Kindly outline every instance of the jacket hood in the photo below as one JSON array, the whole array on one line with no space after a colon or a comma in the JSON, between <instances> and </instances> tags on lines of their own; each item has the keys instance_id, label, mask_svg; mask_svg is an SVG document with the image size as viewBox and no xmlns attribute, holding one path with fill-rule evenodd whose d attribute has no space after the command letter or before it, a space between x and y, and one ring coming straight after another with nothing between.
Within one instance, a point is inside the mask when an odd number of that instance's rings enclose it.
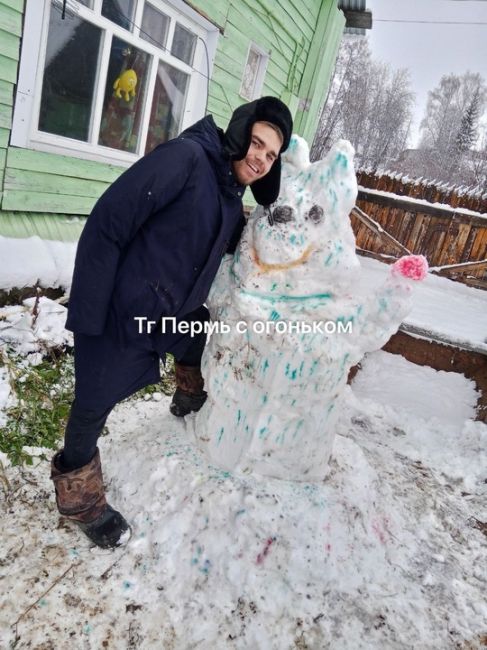
<instances>
[{"instance_id":1,"label":"jacket hood","mask_svg":"<svg viewBox=\"0 0 487 650\"><path fill-rule=\"evenodd\" d=\"M208 115L189 127L180 134L178 138L187 138L192 140L201 145L212 164L220 180L227 181L228 173L230 166L230 159L223 147L223 142L224 134L222 129L218 128L213 119L212 115Z\"/></svg>"},{"instance_id":2,"label":"jacket hood","mask_svg":"<svg viewBox=\"0 0 487 650\"><path fill-rule=\"evenodd\" d=\"M287 106L276 97L269 96L261 98L240 106L234 111L224 135L224 145L225 149L232 160L240 160L245 157L250 146L252 129L253 124L258 121L264 121L269 122L279 127L283 135L284 140L280 150L279 155L267 175L253 183L250 187L256 201L262 205L269 205L275 202L279 194L281 171L281 161L280 156L288 147L292 133L293 125L292 116Z\"/></svg>"}]
</instances>

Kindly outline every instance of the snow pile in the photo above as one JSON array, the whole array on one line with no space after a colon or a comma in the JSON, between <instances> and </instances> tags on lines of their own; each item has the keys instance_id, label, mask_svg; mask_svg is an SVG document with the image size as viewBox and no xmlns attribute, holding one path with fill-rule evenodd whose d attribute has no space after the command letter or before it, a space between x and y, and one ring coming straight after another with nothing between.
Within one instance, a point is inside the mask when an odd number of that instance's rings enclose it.
<instances>
[{"instance_id":1,"label":"snow pile","mask_svg":"<svg viewBox=\"0 0 487 650\"><path fill-rule=\"evenodd\" d=\"M11 349L15 354L30 355L29 359L34 362L42 358L42 354L47 348L73 346L73 338L71 333L64 329L67 312L66 308L57 302L45 297L24 299L22 305L8 306L0 308L0 344Z\"/></svg>"},{"instance_id":2,"label":"snow pile","mask_svg":"<svg viewBox=\"0 0 487 650\"><path fill-rule=\"evenodd\" d=\"M183 423L168 414L169 398L120 404L108 420L110 434L99 441L110 501L124 512L134 528L128 545L113 552L92 548L80 532L58 519L46 461L21 471L7 467L0 561L3 590L0 599L0 647L7 647L17 638L20 647L158 647L171 649L326 648L345 650L421 648L427 650L478 648L487 627L485 539L477 524L485 519L485 482L473 478L471 467L478 467L479 450L438 412L436 424L417 415L403 394L392 387L374 401L346 388L348 409L338 421L330 475L325 482L309 484L250 476L239 477L210 466L193 445ZM444 373L433 373L427 389L434 405L444 392L464 404L472 400L472 384L463 378L452 387ZM362 371L365 385L372 384L379 369L385 378L384 356L379 352ZM401 376L408 387L421 382L422 369L406 362ZM445 446L458 458L453 478L444 459ZM470 422L485 447L487 426ZM429 453L414 448L421 439ZM442 438L433 434L443 428Z\"/></svg>"},{"instance_id":3,"label":"snow pile","mask_svg":"<svg viewBox=\"0 0 487 650\"><path fill-rule=\"evenodd\" d=\"M2 262L2 268L0 274L0 289L9 289L16 287L34 286L38 284L43 287L55 288L62 287L69 289L71 283L77 243L46 240L36 236L23 239L0 236L0 258Z\"/></svg>"},{"instance_id":4,"label":"snow pile","mask_svg":"<svg viewBox=\"0 0 487 650\"><path fill-rule=\"evenodd\" d=\"M406 256L385 270L380 287L368 293L356 290L360 263L355 251L355 240L349 217L357 193L352 146L346 141L339 141L322 161L310 164L308 144L301 138L293 136L283 164L280 196L269 217L261 208L256 210L244 231L235 256L224 261L210 293L208 304L213 320L227 325L228 331L221 330L212 335L203 358L203 372L208 399L195 421L196 439L212 461L221 467L246 474L253 471L276 477L310 481L323 479L328 470L328 461L349 370L361 360L366 352L381 348L396 330L411 307L412 284L426 276L427 262L422 256Z\"/></svg>"},{"instance_id":5,"label":"snow pile","mask_svg":"<svg viewBox=\"0 0 487 650\"><path fill-rule=\"evenodd\" d=\"M382 417L395 426L395 449L413 459L418 460L462 484L464 489L474 491L481 484L486 475L487 425L471 420L479 396L474 383L458 373L438 371L426 366L414 366L399 355L394 355L381 351L367 357L362 364L362 371L356 374L353 384L353 393L378 417ZM470 458L468 472L465 471L465 452ZM440 382L441 392L433 389Z\"/></svg>"}]
</instances>

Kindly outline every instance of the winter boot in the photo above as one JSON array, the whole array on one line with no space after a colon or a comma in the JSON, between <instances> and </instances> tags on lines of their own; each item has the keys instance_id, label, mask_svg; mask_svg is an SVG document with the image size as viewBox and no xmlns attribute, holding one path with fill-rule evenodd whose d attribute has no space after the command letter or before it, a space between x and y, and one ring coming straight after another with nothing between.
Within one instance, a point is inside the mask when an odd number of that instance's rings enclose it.
<instances>
[{"instance_id":1,"label":"winter boot","mask_svg":"<svg viewBox=\"0 0 487 650\"><path fill-rule=\"evenodd\" d=\"M203 405L207 398L207 393L203 390L204 382L199 366L184 366L175 362L176 384L177 387L170 406L170 412L177 417L183 417L191 412L199 411Z\"/></svg>"},{"instance_id":2,"label":"winter boot","mask_svg":"<svg viewBox=\"0 0 487 650\"><path fill-rule=\"evenodd\" d=\"M64 469L62 463L62 450L56 453L51 462L51 478L54 482L57 506L60 514L75 522L89 538L98 546L105 548L115 547L121 544L121 537L130 527L122 515L107 504L105 497L99 450L97 449L94 457L88 464L80 468L69 471Z\"/></svg>"}]
</instances>

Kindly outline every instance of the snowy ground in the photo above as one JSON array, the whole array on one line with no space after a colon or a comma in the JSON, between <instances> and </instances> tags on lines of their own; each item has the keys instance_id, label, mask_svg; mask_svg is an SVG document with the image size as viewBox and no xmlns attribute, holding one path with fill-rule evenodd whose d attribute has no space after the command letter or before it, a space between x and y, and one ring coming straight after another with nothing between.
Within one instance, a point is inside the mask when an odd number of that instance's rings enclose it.
<instances>
[{"instance_id":1,"label":"snowy ground","mask_svg":"<svg viewBox=\"0 0 487 650\"><path fill-rule=\"evenodd\" d=\"M157 393L151 400L123 403L109 418L109 433L100 443L110 501L122 510L133 526L132 538L125 547L110 552L91 547L83 536L58 516L45 461L24 469L8 467L3 457L0 565L0 648L124 648L282 650L289 648L321 650L482 648L487 641L487 571L485 535L478 526L487 520L485 508L487 425L472 420L477 395L471 382L460 376L415 366L397 356L381 352L369 356L348 393L348 409L338 426L330 477L319 485L234 476L207 465L193 445L184 423L168 414L168 399Z\"/></svg>"},{"instance_id":2,"label":"snowy ground","mask_svg":"<svg viewBox=\"0 0 487 650\"><path fill-rule=\"evenodd\" d=\"M3 455L0 460L0 508L2 527L0 542L0 648L73 649L126 648L276 650L292 649L333 650L465 649L487 647L487 555L486 551L487 425L474 421L475 386L463 376L415 366L400 357L381 352L369 356L347 392L347 408L337 428L330 475L323 483L311 484L233 476L208 465L193 446L189 426L168 414L168 398L155 394L152 399L121 403L109 418L109 434L99 441L110 501L124 513L134 529L127 546L110 552L97 549L57 514L46 460L22 469L10 467ZM70 342L59 323L64 321L63 307L42 298L39 315L13 306L2 311L0 336L36 363L43 347ZM470 342L481 343L486 294L439 278L427 278L431 292L424 299L424 322L431 324L425 307L454 301L455 307L441 319L439 328L460 332L462 318L470 313L475 322L466 334ZM0 367L0 415L9 398L8 376Z\"/></svg>"}]
</instances>

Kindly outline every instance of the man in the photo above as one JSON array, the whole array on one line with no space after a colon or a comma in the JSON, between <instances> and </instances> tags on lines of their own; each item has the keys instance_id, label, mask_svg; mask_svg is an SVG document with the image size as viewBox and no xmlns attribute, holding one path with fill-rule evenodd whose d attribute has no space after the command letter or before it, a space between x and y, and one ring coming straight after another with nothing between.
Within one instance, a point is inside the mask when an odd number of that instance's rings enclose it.
<instances>
[{"instance_id":1,"label":"man","mask_svg":"<svg viewBox=\"0 0 487 650\"><path fill-rule=\"evenodd\" d=\"M206 338L204 334L193 337L175 332L161 333L160 322L164 316L188 322L203 322L210 317L203 305L224 254L234 250L244 225L242 198L245 186L249 185L257 202L267 206L277 199L280 182L280 155L288 147L292 131L292 117L286 106L275 97L265 97L235 109L226 132L217 128L211 116L205 117L176 138L157 147L120 176L100 198L87 221L78 245L66 327L74 332L75 350L75 395L65 434L64 448L53 457L51 469L59 512L77 523L94 543L105 548L118 545L129 527L123 516L106 503L97 441L110 411L119 402L143 387L160 380L159 361L169 351L175 359L177 389L170 408L173 415L182 416L201 407L206 397L200 370L200 362ZM151 332L141 331L141 322L158 324Z\"/></svg>"}]
</instances>

